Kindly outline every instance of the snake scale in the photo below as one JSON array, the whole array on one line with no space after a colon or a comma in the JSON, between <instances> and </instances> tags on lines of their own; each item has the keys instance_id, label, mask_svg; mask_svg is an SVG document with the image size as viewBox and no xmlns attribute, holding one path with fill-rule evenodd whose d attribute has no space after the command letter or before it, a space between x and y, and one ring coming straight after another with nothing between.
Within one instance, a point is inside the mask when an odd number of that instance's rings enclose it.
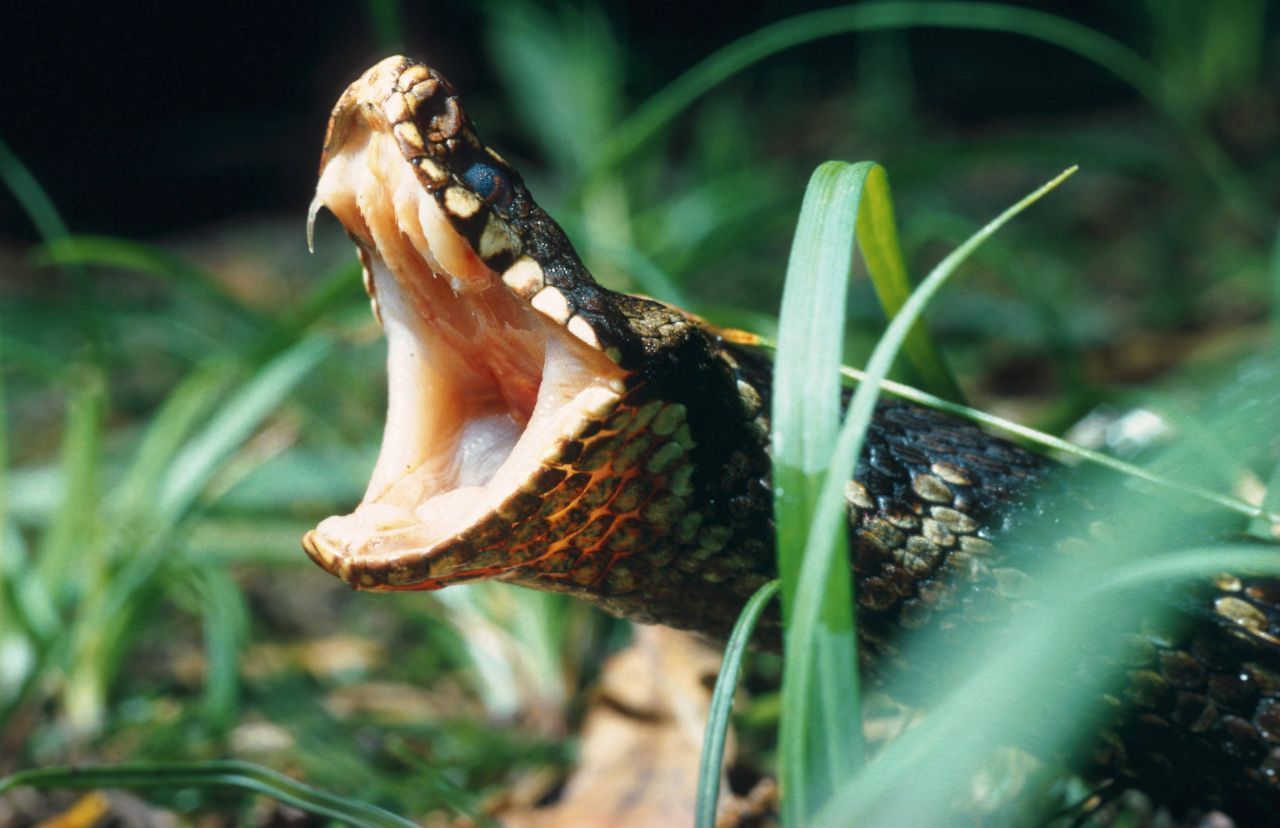
<instances>
[{"instance_id":1,"label":"snake scale","mask_svg":"<svg viewBox=\"0 0 1280 828\"><path fill-rule=\"evenodd\" d=\"M769 357L673 306L604 289L593 280L559 226L534 202L518 173L479 139L451 84L431 67L395 56L372 67L340 96L327 130L313 215L325 206L346 226L364 264L365 286L388 340L389 401L382 449L363 500L352 513L325 519L302 543L314 562L361 590L424 590L485 578L574 595L618 615L724 638L748 596L775 576L769 454ZM1045 510L1039 495L1054 463L942 413L902 402L881 401L847 497L861 652L872 676L909 631L941 625L961 636L979 604L1000 604L1017 560L1001 539L1023 513ZM1280 590L1273 580L1224 577L1191 595L1197 620L1170 636L1154 637L1126 665L1125 714L1084 764L1095 778L1113 778L1181 808L1221 806L1243 821L1280 813ZM758 640L777 645L780 621L766 616Z\"/></svg>"}]
</instances>

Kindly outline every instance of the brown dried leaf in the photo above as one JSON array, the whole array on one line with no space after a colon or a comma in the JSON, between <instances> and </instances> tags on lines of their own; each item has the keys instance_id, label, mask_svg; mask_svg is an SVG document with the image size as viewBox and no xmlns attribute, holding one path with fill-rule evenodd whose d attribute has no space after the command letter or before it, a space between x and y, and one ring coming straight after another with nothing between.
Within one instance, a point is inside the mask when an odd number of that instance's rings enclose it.
<instances>
[{"instance_id":1,"label":"brown dried leaf","mask_svg":"<svg viewBox=\"0 0 1280 828\"><path fill-rule=\"evenodd\" d=\"M550 826L601 825L653 828L691 824L695 801L699 756L710 696L719 664L719 653L686 633L660 627L639 627L633 645L613 657L603 668L600 688L583 724L578 762L557 801L541 808L513 804L498 815L509 828L546 828ZM721 828L731 828L742 823L739 814L756 809L755 805L726 793L722 797ZM725 755L730 758L735 750L731 740Z\"/></svg>"}]
</instances>

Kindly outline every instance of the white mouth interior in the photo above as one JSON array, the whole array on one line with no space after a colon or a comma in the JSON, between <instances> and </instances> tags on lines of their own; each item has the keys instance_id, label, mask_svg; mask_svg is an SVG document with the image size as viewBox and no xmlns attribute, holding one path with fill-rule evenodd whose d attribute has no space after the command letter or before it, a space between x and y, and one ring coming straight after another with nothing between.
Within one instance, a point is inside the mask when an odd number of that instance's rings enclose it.
<instances>
[{"instance_id":1,"label":"white mouth interior","mask_svg":"<svg viewBox=\"0 0 1280 828\"><path fill-rule=\"evenodd\" d=\"M358 554L400 554L407 548L428 549L459 534L521 487L563 440L574 436L591 416L618 399L618 367L512 293L452 229L435 199L424 191L389 136L371 132L368 142L331 158L321 178L316 197L336 215L365 248L388 347L388 409L381 450L363 500L353 514L326 519L316 533L330 545Z\"/></svg>"}]
</instances>

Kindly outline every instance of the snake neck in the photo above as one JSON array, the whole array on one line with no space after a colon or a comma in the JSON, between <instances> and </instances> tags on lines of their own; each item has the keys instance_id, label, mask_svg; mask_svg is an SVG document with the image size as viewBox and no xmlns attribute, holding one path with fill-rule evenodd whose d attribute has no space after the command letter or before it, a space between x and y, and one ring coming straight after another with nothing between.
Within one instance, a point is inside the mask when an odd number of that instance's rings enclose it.
<instances>
[{"instance_id":1,"label":"snake neck","mask_svg":"<svg viewBox=\"0 0 1280 828\"><path fill-rule=\"evenodd\" d=\"M758 369L747 371L743 363L760 358L731 353L717 334L681 312L645 299L617 294L615 302L637 339L646 343L646 368L627 377L628 388L610 419L581 438L582 452L564 468L569 480L591 473L590 481L565 514L576 526L563 535L559 560L544 558L502 575L505 580L537 588L571 593L621 617L695 631L716 639L726 638L748 596L775 576L771 491L769 482L768 427ZM779 641L777 615L765 620L762 639Z\"/></svg>"}]
</instances>

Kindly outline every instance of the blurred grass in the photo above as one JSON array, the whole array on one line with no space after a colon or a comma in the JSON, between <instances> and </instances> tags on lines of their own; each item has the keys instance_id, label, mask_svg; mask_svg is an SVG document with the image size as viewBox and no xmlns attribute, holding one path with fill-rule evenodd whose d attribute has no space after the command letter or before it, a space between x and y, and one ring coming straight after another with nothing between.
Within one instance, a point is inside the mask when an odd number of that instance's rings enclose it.
<instances>
[{"instance_id":1,"label":"blurred grass","mask_svg":"<svg viewBox=\"0 0 1280 828\"><path fill-rule=\"evenodd\" d=\"M354 603L308 567L295 540L312 522L357 500L379 431L381 355L344 242L333 240L335 265L299 289L247 300L220 272L164 244L70 234L26 167L0 144L0 172L46 240L25 263L67 290L26 288L0 307L0 395L5 403L0 517L0 769L92 756L169 762L227 756L257 759L406 815L483 811L485 797L565 762L564 741L599 653L617 643L618 629L563 598L483 585L443 594ZM1263 153L1229 152L1221 141L1232 101L1256 101L1275 72L1253 1L1217 13L1195 3L1146 4L1150 52L1036 11L979 3L864 3L782 21L721 49L644 101L632 101L637 63L597 5L548 11L529 3L497 2L486 10L492 60L510 99L468 103L473 112L516 113L506 129L533 158L512 157L606 283L678 302L721 321L770 333L803 179L822 157L881 157L893 172L906 272L919 272L973 232L984 211L1066 162L1086 164L1070 195L974 256L971 277L929 313L967 394L1018 418L1066 427L1103 400L1124 404L1123 380L1160 374L1169 363L1125 353L1143 324L1152 328L1155 348L1188 329L1210 350L1228 327L1255 328L1280 289L1272 169ZM913 93L912 44L899 30L924 25L1026 34L1108 68L1144 96L1151 107L1022 120L979 131L941 125ZM979 691L1001 692L1012 663L999 659L946 704L937 726L876 755L875 770L846 787L846 762L831 762L832 825L882 802L919 756L946 741L972 748L933 790L953 794L992 755L985 737L946 729L973 716ZM333 699L366 691L373 678L424 687L420 705L437 711L431 723L390 721L372 709L335 714ZM383 656L334 666L311 656L264 668L263 642L324 641L342 628L374 644ZM857 279L837 304L850 322L843 355L861 365L894 307ZM798 43L861 30L851 75L796 90L807 63ZM383 49L408 41L399 3L368 4ZM186 813L210 807L248 814L249 801L178 792L164 802ZM1208 372L1223 376L1254 341L1225 341ZM1032 395L1006 393L1011 369L1021 384L1054 375ZM1162 578L1208 565L1203 557L1157 567ZM1277 471L1258 467L1274 511ZM1070 630L1074 617L1053 617L1049 629ZM928 387L955 397L935 375ZM266 278L293 279L284 267Z\"/></svg>"},{"instance_id":2,"label":"blurred grass","mask_svg":"<svg viewBox=\"0 0 1280 828\"><path fill-rule=\"evenodd\" d=\"M814 40L852 32L910 28L922 26L995 31L1026 36L1066 50L1095 63L1122 79L1166 116L1180 130L1197 159L1225 196L1247 216L1266 211L1200 121L1200 112L1186 105L1175 84L1165 80L1142 56L1098 32L1055 15L1008 5L971 2L897 2L891 1L854 4L796 16L764 28L733 43L705 59L645 103L613 134L598 158L603 170L626 158L707 91L770 55ZM1246 26L1232 25L1230 33L1251 40L1247 14L1241 18ZM1204 65L1217 66L1211 57Z\"/></svg>"},{"instance_id":3,"label":"blurred grass","mask_svg":"<svg viewBox=\"0 0 1280 828\"><path fill-rule=\"evenodd\" d=\"M299 783L271 770L240 762L218 762L214 763L175 763L120 765L109 768L44 769L24 772L0 779L0 795L15 787L100 789L105 788L134 788L151 789L167 787L235 788L264 794L310 813L339 820L344 823L369 828L407 828L414 823L372 806L334 796Z\"/></svg>"}]
</instances>

